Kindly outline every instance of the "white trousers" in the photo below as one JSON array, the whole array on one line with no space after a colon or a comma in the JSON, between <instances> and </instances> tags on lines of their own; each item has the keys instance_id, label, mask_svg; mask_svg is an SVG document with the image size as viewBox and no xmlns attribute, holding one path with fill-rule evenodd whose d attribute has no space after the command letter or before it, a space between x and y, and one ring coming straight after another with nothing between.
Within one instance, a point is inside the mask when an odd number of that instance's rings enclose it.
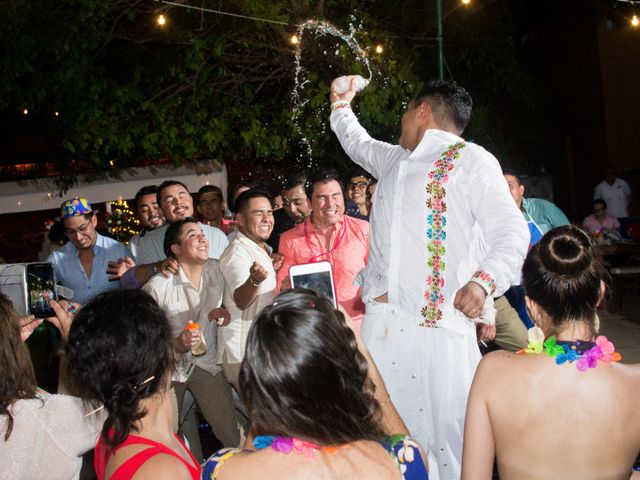
<instances>
[{"instance_id":1,"label":"white trousers","mask_svg":"<svg viewBox=\"0 0 640 480\"><path fill-rule=\"evenodd\" d=\"M415 317L409 318L390 304L374 303L366 304L366 311L361 330L361 335L380 371L393 402L413 437L422 445L429 457L429 479L434 480L460 479L465 412L470 386L481 356L477 344L475 329L471 324L467 333L463 334L439 328L418 327Z\"/></svg>"}]
</instances>

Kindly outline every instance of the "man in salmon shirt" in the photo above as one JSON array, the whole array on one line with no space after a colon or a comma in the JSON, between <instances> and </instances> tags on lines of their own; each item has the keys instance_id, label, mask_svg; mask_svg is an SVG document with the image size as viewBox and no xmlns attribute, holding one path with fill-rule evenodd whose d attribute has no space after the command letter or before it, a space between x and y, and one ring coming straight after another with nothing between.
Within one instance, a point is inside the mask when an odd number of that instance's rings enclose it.
<instances>
[{"instance_id":1,"label":"man in salmon shirt","mask_svg":"<svg viewBox=\"0 0 640 480\"><path fill-rule=\"evenodd\" d=\"M359 285L354 285L355 276L366 264L368 258L369 240L369 226L368 222L343 215L345 211L343 189L336 171L328 169L318 171L309 178L306 195L311 199L312 215L302 223L283 233L280 238L279 253L284 256L284 262L278 273L278 288L282 287L283 280L288 276L290 265L327 261L332 264L337 297L338 301L354 320L355 325L358 329L364 314L364 305L361 299Z\"/></svg>"}]
</instances>

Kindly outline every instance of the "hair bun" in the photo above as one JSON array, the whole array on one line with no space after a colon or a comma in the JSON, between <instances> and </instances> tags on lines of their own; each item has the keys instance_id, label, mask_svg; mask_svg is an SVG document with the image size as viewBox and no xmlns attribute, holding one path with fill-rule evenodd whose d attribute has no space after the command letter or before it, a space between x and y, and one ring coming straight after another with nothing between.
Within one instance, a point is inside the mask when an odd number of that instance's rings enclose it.
<instances>
[{"instance_id":1,"label":"hair bun","mask_svg":"<svg viewBox=\"0 0 640 480\"><path fill-rule=\"evenodd\" d=\"M562 275L578 275L590 266L592 256L590 254L590 240L584 235L580 236L564 234L554 236L548 236L540 241L540 259L543 265L551 272Z\"/></svg>"}]
</instances>

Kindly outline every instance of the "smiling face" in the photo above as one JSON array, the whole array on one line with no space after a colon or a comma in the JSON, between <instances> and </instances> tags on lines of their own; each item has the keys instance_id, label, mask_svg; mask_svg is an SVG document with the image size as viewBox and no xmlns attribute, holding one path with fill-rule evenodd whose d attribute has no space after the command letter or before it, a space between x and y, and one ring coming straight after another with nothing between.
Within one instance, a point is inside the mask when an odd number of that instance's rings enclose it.
<instances>
[{"instance_id":1,"label":"smiling face","mask_svg":"<svg viewBox=\"0 0 640 480\"><path fill-rule=\"evenodd\" d=\"M270 236L273 230L274 222L272 207L269 199L265 197L256 197L250 199L242 212L238 212L237 217L241 232L250 239L257 243L264 243Z\"/></svg>"},{"instance_id":2,"label":"smiling face","mask_svg":"<svg viewBox=\"0 0 640 480\"><path fill-rule=\"evenodd\" d=\"M187 222L181 227L178 243L171 245L171 250L174 254L180 263L189 264L202 264L208 260L208 241L202 230L198 224L193 222Z\"/></svg>"},{"instance_id":3,"label":"smiling face","mask_svg":"<svg viewBox=\"0 0 640 480\"><path fill-rule=\"evenodd\" d=\"M83 215L63 219L64 221L64 233L78 250L84 250L92 248L95 244L97 239L96 224L97 226L97 219L95 215L93 215L88 219Z\"/></svg>"},{"instance_id":4,"label":"smiling face","mask_svg":"<svg viewBox=\"0 0 640 480\"><path fill-rule=\"evenodd\" d=\"M328 227L334 225L343 219L345 209L342 189L339 183L335 180L330 180L326 182L314 184L311 202L313 213L313 224L323 227Z\"/></svg>"},{"instance_id":5,"label":"smiling face","mask_svg":"<svg viewBox=\"0 0 640 480\"><path fill-rule=\"evenodd\" d=\"M193 216L193 200L190 194L185 187L179 184L172 185L161 190L158 197L160 202L160 207L168 223L174 223L187 217Z\"/></svg>"},{"instance_id":6,"label":"smiling face","mask_svg":"<svg viewBox=\"0 0 640 480\"><path fill-rule=\"evenodd\" d=\"M363 176L357 176L349 179L347 186L347 195L352 201L358 205L361 205L366 202L366 190L369 184L369 180Z\"/></svg>"},{"instance_id":7,"label":"smiling face","mask_svg":"<svg viewBox=\"0 0 640 480\"><path fill-rule=\"evenodd\" d=\"M139 199L137 207L137 214L144 228L148 230L154 230L165 224L164 216L157 202L157 195L153 192L152 194L144 195Z\"/></svg>"}]
</instances>

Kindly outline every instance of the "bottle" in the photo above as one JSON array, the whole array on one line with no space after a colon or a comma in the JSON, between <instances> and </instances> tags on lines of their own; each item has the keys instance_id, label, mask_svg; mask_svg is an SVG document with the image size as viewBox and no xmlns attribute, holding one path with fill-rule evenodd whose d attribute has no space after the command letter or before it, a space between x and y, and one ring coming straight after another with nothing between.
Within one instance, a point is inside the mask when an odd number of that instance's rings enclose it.
<instances>
[{"instance_id":1,"label":"bottle","mask_svg":"<svg viewBox=\"0 0 640 480\"><path fill-rule=\"evenodd\" d=\"M198 330L200 337L200 341L195 345L191 347L191 352L193 356L199 356L204 355L207 351L207 346L203 334L200 330L200 325L190 320L185 327L186 330Z\"/></svg>"},{"instance_id":2,"label":"bottle","mask_svg":"<svg viewBox=\"0 0 640 480\"><path fill-rule=\"evenodd\" d=\"M349 90L350 86L351 76L342 76L334 80L333 87L336 94L342 94ZM362 90L369 84L369 80L364 78L359 75L355 75L355 88L357 93Z\"/></svg>"}]
</instances>

